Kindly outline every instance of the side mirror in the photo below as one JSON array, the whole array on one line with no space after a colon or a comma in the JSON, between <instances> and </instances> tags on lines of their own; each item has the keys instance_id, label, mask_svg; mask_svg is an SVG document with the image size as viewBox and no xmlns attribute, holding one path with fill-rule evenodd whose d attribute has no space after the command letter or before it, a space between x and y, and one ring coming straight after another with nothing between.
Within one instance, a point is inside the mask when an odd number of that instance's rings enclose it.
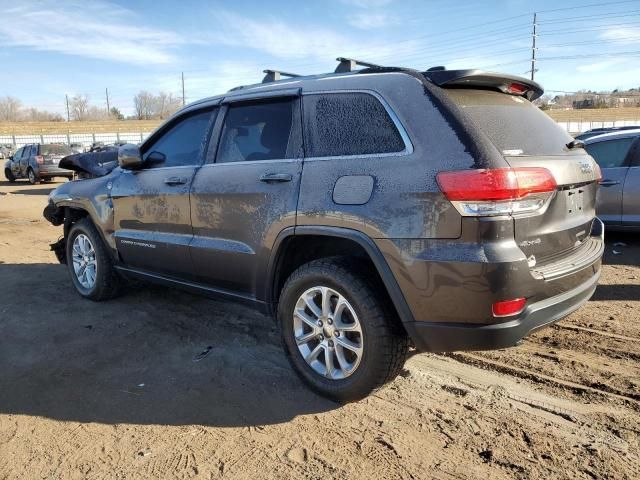
<instances>
[{"instance_id":1,"label":"side mirror","mask_svg":"<svg viewBox=\"0 0 640 480\"><path fill-rule=\"evenodd\" d=\"M11 155L7 158L11 161L15 160L14 159L14 156L12 155Z\"/></svg>"},{"instance_id":2,"label":"side mirror","mask_svg":"<svg viewBox=\"0 0 640 480\"><path fill-rule=\"evenodd\" d=\"M118 149L118 164L121 168L131 170L139 168L143 165L143 160L141 155L140 150L137 145L131 144L125 144Z\"/></svg>"}]
</instances>

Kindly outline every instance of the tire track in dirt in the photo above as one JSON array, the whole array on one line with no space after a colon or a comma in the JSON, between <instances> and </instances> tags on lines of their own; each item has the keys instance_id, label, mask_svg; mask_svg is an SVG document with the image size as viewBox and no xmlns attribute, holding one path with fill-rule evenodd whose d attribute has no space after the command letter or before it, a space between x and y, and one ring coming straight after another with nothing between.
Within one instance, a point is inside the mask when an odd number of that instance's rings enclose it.
<instances>
[{"instance_id":1,"label":"tire track in dirt","mask_svg":"<svg viewBox=\"0 0 640 480\"><path fill-rule=\"evenodd\" d=\"M609 398L623 401L635 410L640 411L640 394L626 392L615 389L609 385L599 388L569 381L542 373L524 368L514 366L476 354L466 353L451 353L444 355L464 363L483 368L534 381L540 383L545 383L577 393L590 393Z\"/></svg>"}]
</instances>

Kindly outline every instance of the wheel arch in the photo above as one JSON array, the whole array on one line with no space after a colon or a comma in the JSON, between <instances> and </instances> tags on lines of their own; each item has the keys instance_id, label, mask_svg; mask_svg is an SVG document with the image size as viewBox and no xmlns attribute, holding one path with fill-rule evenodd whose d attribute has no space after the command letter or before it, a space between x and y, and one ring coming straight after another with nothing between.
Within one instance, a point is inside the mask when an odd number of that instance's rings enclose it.
<instances>
[{"instance_id":1,"label":"wheel arch","mask_svg":"<svg viewBox=\"0 0 640 480\"><path fill-rule=\"evenodd\" d=\"M339 249L343 249L352 246L361 256L365 255L367 260L371 262L402 323L412 322L414 318L404 296L383 254L371 238L359 231L340 227L318 226L299 226L286 228L277 236L270 258L267 271L267 279L264 291L264 295L270 314L275 315L279 294L286 279L291 272L286 266L286 260L295 242L304 242L305 238L332 239L341 241ZM316 255L309 254L307 261L328 256L323 254ZM292 262L295 267L300 265L296 262Z\"/></svg>"}]
</instances>

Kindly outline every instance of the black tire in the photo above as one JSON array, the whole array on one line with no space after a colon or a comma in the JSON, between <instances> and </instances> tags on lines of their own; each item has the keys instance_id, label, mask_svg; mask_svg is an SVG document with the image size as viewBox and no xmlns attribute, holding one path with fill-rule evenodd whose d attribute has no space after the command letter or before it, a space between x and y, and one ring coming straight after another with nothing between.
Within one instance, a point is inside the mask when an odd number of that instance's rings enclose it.
<instances>
[{"instance_id":1,"label":"black tire","mask_svg":"<svg viewBox=\"0 0 640 480\"><path fill-rule=\"evenodd\" d=\"M27 172L27 176L28 180L31 185L36 185L40 183L40 180L36 175L33 169L29 168Z\"/></svg>"},{"instance_id":2,"label":"black tire","mask_svg":"<svg viewBox=\"0 0 640 480\"><path fill-rule=\"evenodd\" d=\"M11 183L13 183L17 180L16 179L10 169L5 169L5 176L7 180Z\"/></svg>"},{"instance_id":3,"label":"black tire","mask_svg":"<svg viewBox=\"0 0 640 480\"><path fill-rule=\"evenodd\" d=\"M285 351L292 366L305 383L321 395L341 403L361 399L395 378L401 370L407 357L409 341L392 308L388 296L367 266L342 257L331 257L310 262L297 269L289 278L283 288L278 302L278 320ZM297 346L294 333L294 309L298 300L305 291L319 285L328 287L337 291L350 303L358 317L362 332L362 356L359 364L353 373L341 379L330 379L317 372L306 362Z\"/></svg>"},{"instance_id":4,"label":"black tire","mask_svg":"<svg viewBox=\"0 0 640 480\"><path fill-rule=\"evenodd\" d=\"M83 297L95 301L101 301L111 299L118 295L122 281L113 267L112 259L105 245L96 228L89 218L83 218L74 224L70 230L66 244L66 261L69 273L73 284L77 292ZM78 279L74 270L73 259L73 245L75 240L80 234L84 234L88 238L95 253L96 270L95 281L94 285L89 288L84 287Z\"/></svg>"}]
</instances>

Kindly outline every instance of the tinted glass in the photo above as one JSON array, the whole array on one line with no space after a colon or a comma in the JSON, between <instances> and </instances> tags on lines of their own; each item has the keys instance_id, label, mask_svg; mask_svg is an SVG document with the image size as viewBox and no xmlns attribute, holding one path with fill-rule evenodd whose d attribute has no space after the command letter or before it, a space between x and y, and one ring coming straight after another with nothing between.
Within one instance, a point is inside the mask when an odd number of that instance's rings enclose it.
<instances>
[{"instance_id":1,"label":"tinted glass","mask_svg":"<svg viewBox=\"0 0 640 480\"><path fill-rule=\"evenodd\" d=\"M287 152L292 128L294 99L284 99L256 104L246 104L230 105L225 120L216 161L220 163L277 159L287 158Z\"/></svg>"},{"instance_id":2,"label":"tinted glass","mask_svg":"<svg viewBox=\"0 0 640 480\"><path fill-rule=\"evenodd\" d=\"M14 160L18 160L20 159L22 154L24 151L24 147L23 147L19 149L13 154L13 156Z\"/></svg>"},{"instance_id":3,"label":"tinted glass","mask_svg":"<svg viewBox=\"0 0 640 480\"><path fill-rule=\"evenodd\" d=\"M192 114L180 120L166 131L152 144L145 148L143 159L153 152L159 152L165 155L166 159L163 163L151 165L151 167L163 167L197 165L199 161L199 157L212 114L210 110Z\"/></svg>"},{"instance_id":4,"label":"tinted glass","mask_svg":"<svg viewBox=\"0 0 640 480\"><path fill-rule=\"evenodd\" d=\"M340 156L391 153L406 149L403 140L395 125L384 107L378 99L372 95L364 93L337 93L333 94L320 94L308 95L304 97L306 156L313 157Z\"/></svg>"},{"instance_id":5,"label":"tinted glass","mask_svg":"<svg viewBox=\"0 0 640 480\"><path fill-rule=\"evenodd\" d=\"M634 142L635 138L627 138L623 139L611 140L599 142L587 145L586 148L587 152L593 157L601 168L608 168L624 166L624 162L632 143Z\"/></svg>"},{"instance_id":6,"label":"tinted glass","mask_svg":"<svg viewBox=\"0 0 640 480\"><path fill-rule=\"evenodd\" d=\"M68 155L73 153L70 147L66 145L52 144L46 145L48 144L42 144L40 148L41 155Z\"/></svg>"},{"instance_id":7,"label":"tinted glass","mask_svg":"<svg viewBox=\"0 0 640 480\"><path fill-rule=\"evenodd\" d=\"M505 155L561 155L569 153L566 144L574 139L546 114L527 100L520 97L484 90L460 89L450 89L446 91L450 98L470 116L476 126L487 135L493 144Z\"/></svg>"}]
</instances>

